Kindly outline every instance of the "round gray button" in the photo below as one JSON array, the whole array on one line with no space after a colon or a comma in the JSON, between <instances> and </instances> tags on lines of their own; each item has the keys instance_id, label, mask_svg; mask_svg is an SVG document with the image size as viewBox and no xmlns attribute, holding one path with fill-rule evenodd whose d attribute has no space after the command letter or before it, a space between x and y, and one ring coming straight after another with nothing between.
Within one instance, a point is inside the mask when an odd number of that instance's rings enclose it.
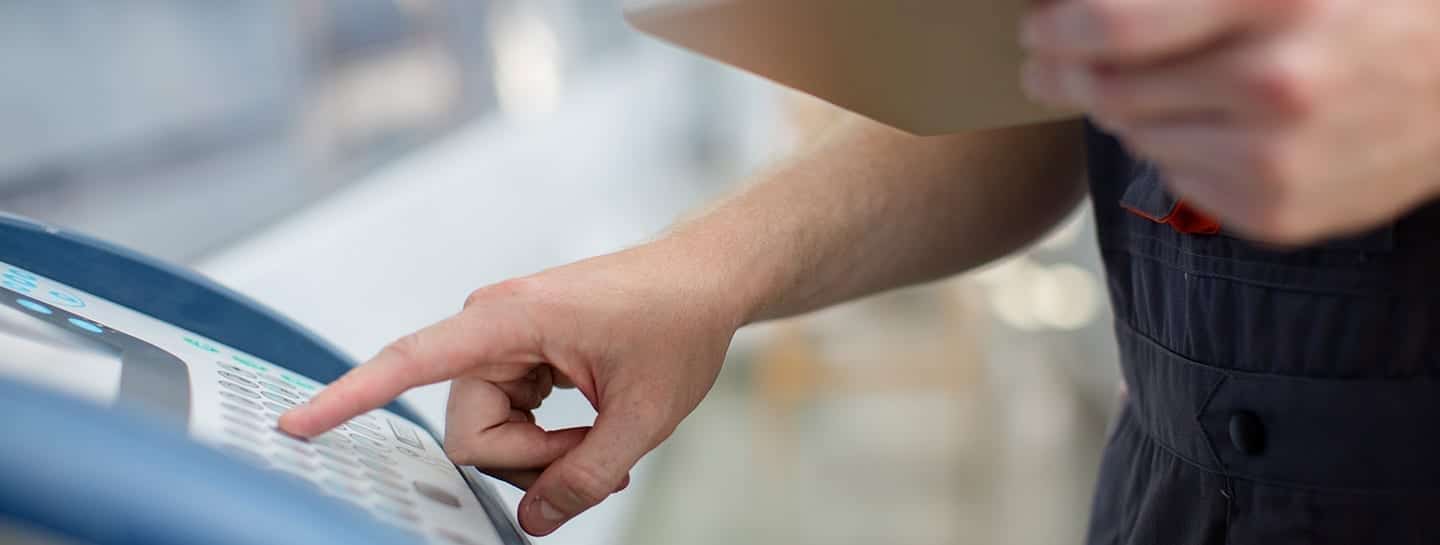
<instances>
[{"instance_id":1,"label":"round gray button","mask_svg":"<svg viewBox=\"0 0 1440 545\"><path fill-rule=\"evenodd\" d=\"M252 444L256 444L261 442L260 437L253 432L233 426L227 426L222 429L230 436Z\"/></svg>"},{"instance_id":2,"label":"round gray button","mask_svg":"<svg viewBox=\"0 0 1440 545\"><path fill-rule=\"evenodd\" d=\"M227 423L244 429L254 433L260 433L264 431L262 427L256 423L255 418L250 418L241 413L233 412L228 412L222 413L222 417Z\"/></svg>"},{"instance_id":3,"label":"round gray button","mask_svg":"<svg viewBox=\"0 0 1440 545\"><path fill-rule=\"evenodd\" d=\"M379 501L374 505L375 510L383 514L400 519L412 524L419 521L419 517L412 511L406 508L384 501Z\"/></svg>"},{"instance_id":4,"label":"round gray button","mask_svg":"<svg viewBox=\"0 0 1440 545\"><path fill-rule=\"evenodd\" d=\"M322 485L326 490L343 497L352 498L364 495L364 491L359 489L348 483L335 478L327 478L322 481Z\"/></svg>"},{"instance_id":5,"label":"round gray button","mask_svg":"<svg viewBox=\"0 0 1440 545\"><path fill-rule=\"evenodd\" d=\"M314 452L309 447L281 441L274 441L277 447L284 450L284 452L306 458L313 456Z\"/></svg>"},{"instance_id":6,"label":"round gray button","mask_svg":"<svg viewBox=\"0 0 1440 545\"><path fill-rule=\"evenodd\" d=\"M287 408L293 408L297 403L281 395L270 391L264 391L260 393L267 399Z\"/></svg>"},{"instance_id":7,"label":"round gray button","mask_svg":"<svg viewBox=\"0 0 1440 545\"><path fill-rule=\"evenodd\" d=\"M282 382L271 379L266 377L260 379L260 381L266 388L294 397L299 397L298 393L292 388Z\"/></svg>"},{"instance_id":8,"label":"round gray button","mask_svg":"<svg viewBox=\"0 0 1440 545\"><path fill-rule=\"evenodd\" d=\"M385 465L396 465L397 462L392 458L386 455L363 446L357 445L354 449L357 453L361 455L361 460L368 460L374 462L381 463Z\"/></svg>"},{"instance_id":9,"label":"round gray button","mask_svg":"<svg viewBox=\"0 0 1440 545\"><path fill-rule=\"evenodd\" d=\"M409 448L402 446L398 446L394 448L398 452L404 455L415 458L420 458L421 456L419 453Z\"/></svg>"},{"instance_id":10,"label":"round gray button","mask_svg":"<svg viewBox=\"0 0 1440 545\"><path fill-rule=\"evenodd\" d=\"M382 430L377 422L373 418L366 415L362 415L351 420L348 423L356 427L378 434L382 432Z\"/></svg>"},{"instance_id":11,"label":"round gray button","mask_svg":"<svg viewBox=\"0 0 1440 545\"><path fill-rule=\"evenodd\" d=\"M222 362L217 362L217 366L222 369L231 373L245 377L249 379L256 379L259 377L255 373L237 366Z\"/></svg>"},{"instance_id":12,"label":"round gray button","mask_svg":"<svg viewBox=\"0 0 1440 545\"><path fill-rule=\"evenodd\" d=\"M425 497L435 502L455 508L460 508L461 504L459 498L440 488L420 481L413 481L412 484L415 490Z\"/></svg>"},{"instance_id":13,"label":"round gray button","mask_svg":"<svg viewBox=\"0 0 1440 545\"><path fill-rule=\"evenodd\" d=\"M228 402L221 402L221 407L226 410L229 414L253 420L259 420L260 415L255 411L227 401ZM254 408L259 409L259 405L255 405Z\"/></svg>"},{"instance_id":14,"label":"round gray button","mask_svg":"<svg viewBox=\"0 0 1440 545\"><path fill-rule=\"evenodd\" d=\"M399 478L400 474L396 470L381 462L362 457L357 459L359 463L365 466L372 471L395 478Z\"/></svg>"},{"instance_id":15,"label":"round gray button","mask_svg":"<svg viewBox=\"0 0 1440 545\"><path fill-rule=\"evenodd\" d=\"M378 486L373 488L373 492L380 496L384 497L395 503L409 507L414 507L414 501L406 497L405 490L398 485L393 487L383 486Z\"/></svg>"},{"instance_id":16,"label":"round gray button","mask_svg":"<svg viewBox=\"0 0 1440 545\"><path fill-rule=\"evenodd\" d=\"M243 396L230 391L220 391L219 394L223 397L231 401L244 407L250 408L257 411L262 408L259 404Z\"/></svg>"},{"instance_id":17,"label":"round gray button","mask_svg":"<svg viewBox=\"0 0 1440 545\"><path fill-rule=\"evenodd\" d=\"M349 465L353 465L353 461L352 457L353 449L346 447L336 447L329 445L318 443L312 443L316 448L317 452L328 458L340 461Z\"/></svg>"},{"instance_id":18,"label":"round gray button","mask_svg":"<svg viewBox=\"0 0 1440 545\"><path fill-rule=\"evenodd\" d=\"M307 475L315 471L315 466L304 460L288 454L284 452L278 452L273 456L273 460L281 467L301 475Z\"/></svg>"},{"instance_id":19,"label":"round gray button","mask_svg":"<svg viewBox=\"0 0 1440 545\"><path fill-rule=\"evenodd\" d=\"M238 384L225 380L219 380L218 383L223 387L232 392L243 395L248 398L257 399L261 396L252 390Z\"/></svg>"},{"instance_id":20,"label":"round gray button","mask_svg":"<svg viewBox=\"0 0 1440 545\"><path fill-rule=\"evenodd\" d=\"M257 388L259 385L247 378L225 370L217 370L217 374L225 379L227 379L240 385L246 386L248 388Z\"/></svg>"},{"instance_id":21,"label":"round gray button","mask_svg":"<svg viewBox=\"0 0 1440 545\"><path fill-rule=\"evenodd\" d=\"M330 432L326 432L312 439L313 442L325 445L339 447L348 447L354 443L346 436L338 433Z\"/></svg>"},{"instance_id":22,"label":"round gray button","mask_svg":"<svg viewBox=\"0 0 1440 545\"><path fill-rule=\"evenodd\" d=\"M390 447L382 442L366 435L351 433L350 438L360 445L363 445L382 452L388 451Z\"/></svg>"},{"instance_id":23,"label":"round gray button","mask_svg":"<svg viewBox=\"0 0 1440 545\"><path fill-rule=\"evenodd\" d=\"M325 460L319 463L325 469L348 479L357 479L358 477L356 473L350 467L346 467L331 460Z\"/></svg>"},{"instance_id":24,"label":"round gray button","mask_svg":"<svg viewBox=\"0 0 1440 545\"><path fill-rule=\"evenodd\" d=\"M377 491L383 488L397 494L404 494L408 492L408 488L398 481L400 475L390 470L393 475L387 475L376 472L367 472L366 476L371 479L375 485L374 487Z\"/></svg>"}]
</instances>

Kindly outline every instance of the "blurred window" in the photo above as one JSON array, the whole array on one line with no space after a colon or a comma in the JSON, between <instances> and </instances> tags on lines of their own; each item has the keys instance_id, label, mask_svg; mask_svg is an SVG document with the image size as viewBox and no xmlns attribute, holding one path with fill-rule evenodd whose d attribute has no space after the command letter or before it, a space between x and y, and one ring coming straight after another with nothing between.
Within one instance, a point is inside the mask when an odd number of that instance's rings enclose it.
<instances>
[{"instance_id":1,"label":"blurred window","mask_svg":"<svg viewBox=\"0 0 1440 545\"><path fill-rule=\"evenodd\" d=\"M0 3L0 62L9 74L0 97L0 209L92 233L172 259L189 260L239 238L357 178L361 174L476 117L497 110L493 35L505 33L503 12L535 8L572 56L592 56L624 40L615 1L347 0L260 0L241 2L158 1L114 3L73 0L14 0Z\"/></svg>"}]
</instances>

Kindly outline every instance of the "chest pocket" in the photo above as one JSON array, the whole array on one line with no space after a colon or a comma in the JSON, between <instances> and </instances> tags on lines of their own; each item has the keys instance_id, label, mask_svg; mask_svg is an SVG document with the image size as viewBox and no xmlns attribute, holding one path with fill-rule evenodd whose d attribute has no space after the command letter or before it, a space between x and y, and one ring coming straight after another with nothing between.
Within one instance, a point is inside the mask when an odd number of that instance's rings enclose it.
<instances>
[{"instance_id":1,"label":"chest pocket","mask_svg":"<svg viewBox=\"0 0 1440 545\"><path fill-rule=\"evenodd\" d=\"M1390 224L1361 234L1333 239L1304 248L1278 248L1252 242L1186 206L1164 186L1161 175L1153 164L1141 161L1133 164L1130 181L1117 204L1127 212L1123 222L1128 251L1182 270L1189 274L1215 277L1264 286L1330 293L1380 294L1391 290L1387 266L1396 249L1396 225Z\"/></svg>"}]
</instances>

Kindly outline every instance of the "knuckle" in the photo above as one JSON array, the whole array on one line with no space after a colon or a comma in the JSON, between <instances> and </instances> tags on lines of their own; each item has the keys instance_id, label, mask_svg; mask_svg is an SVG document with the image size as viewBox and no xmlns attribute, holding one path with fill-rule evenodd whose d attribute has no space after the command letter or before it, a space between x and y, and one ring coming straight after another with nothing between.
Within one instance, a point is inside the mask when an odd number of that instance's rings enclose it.
<instances>
[{"instance_id":1,"label":"knuckle","mask_svg":"<svg viewBox=\"0 0 1440 545\"><path fill-rule=\"evenodd\" d=\"M510 279L474 290L467 297L464 304L465 308L487 301L501 299L508 297L516 297L540 292L540 281L533 277L521 277Z\"/></svg>"},{"instance_id":2,"label":"knuckle","mask_svg":"<svg viewBox=\"0 0 1440 545\"><path fill-rule=\"evenodd\" d=\"M1139 44L1140 33L1144 30L1126 2L1116 0L1089 0L1086 6L1100 44L1104 47L1124 52L1134 50Z\"/></svg>"},{"instance_id":3,"label":"knuckle","mask_svg":"<svg viewBox=\"0 0 1440 545\"><path fill-rule=\"evenodd\" d=\"M448 433L443 448L444 453L448 459L461 465L471 465L475 462L474 457L474 451L463 438L451 436Z\"/></svg>"},{"instance_id":4,"label":"knuckle","mask_svg":"<svg viewBox=\"0 0 1440 545\"><path fill-rule=\"evenodd\" d=\"M419 360L422 352L422 343L421 336L416 333L411 333L400 338L386 345L381 351L382 355L394 358L399 361L410 363Z\"/></svg>"},{"instance_id":5,"label":"knuckle","mask_svg":"<svg viewBox=\"0 0 1440 545\"><path fill-rule=\"evenodd\" d=\"M642 400L637 402L636 415L643 415L632 428L637 442L649 449L657 447L673 434L682 418L694 409L695 404L683 396L679 396L666 400Z\"/></svg>"},{"instance_id":6,"label":"knuckle","mask_svg":"<svg viewBox=\"0 0 1440 545\"><path fill-rule=\"evenodd\" d=\"M583 462L578 461L566 464L558 468L563 472L558 476L560 481L575 501L579 503L576 507L583 509L598 504L610 495L620 484L621 478L613 478L596 466Z\"/></svg>"},{"instance_id":7,"label":"knuckle","mask_svg":"<svg viewBox=\"0 0 1440 545\"><path fill-rule=\"evenodd\" d=\"M1091 112L1094 117L1105 119L1109 124L1122 125L1132 117L1137 106L1135 89L1125 81L1117 78L1100 76L1095 79L1095 94Z\"/></svg>"},{"instance_id":8,"label":"knuckle","mask_svg":"<svg viewBox=\"0 0 1440 545\"><path fill-rule=\"evenodd\" d=\"M466 298L462 307L463 308L467 309L474 305L480 304L488 297L490 292L485 288L481 288L471 292Z\"/></svg>"},{"instance_id":9,"label":"knuckle","mask_svg":"<svg viewBox=\"0 0 1440 545\"><path fill-rule=\"evenodd\" d=\"M1295 62L1274 62L1250 75L1249 81L1249 93L1259 102L1260 106L1280 115L1291 118L1308 116L1313 113L1319 104L1316 81L1313 71Z\"/></svg>"},{"instance_id":10,"label":"knuckle","mask_svg":"<svg viewBox=\"0 0 1440 545\"><path fill-rule=\"evenodd\" d=\"M542 282L538 277L532 276L526 276L505 280L492 287L499 293L508 296L519 296L536 293L542 291Z\"/></svg>"},{"instance_id":11,"label":"knuckle","mask_svg":"<svg viewBox=\"0 0 1440 545\"><path fill-rule=\"evenodd\" d=\"M1299 180L1299 168L1287 146L1282 143L1267 142L1254 145L1246 159L1252 180L1260 186L1270 202L1282 202Z\"/></svg>"},{"instance_id":12,"label":"knuckle","mask_svg":"<svg viewBox=\"0 0 1440 545\"><path fill-rule=\"evenodd\" d=\"M1315 13L1320 10L1325 2L1325 0L1273 0L1271 8L1276 14L1289 18L1301 17Z\"/></svg>"}]
</instances>

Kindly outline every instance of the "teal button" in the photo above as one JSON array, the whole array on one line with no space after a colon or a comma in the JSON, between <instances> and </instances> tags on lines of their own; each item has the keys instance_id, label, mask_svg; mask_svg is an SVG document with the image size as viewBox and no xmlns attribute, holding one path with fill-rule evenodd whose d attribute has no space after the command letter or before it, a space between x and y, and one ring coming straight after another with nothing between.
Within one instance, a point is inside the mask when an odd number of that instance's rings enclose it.
<instances>
[{"instance_id":1,"label":"teal button","mask_svg":"<svg viewBox=\"0 0 1440 545\"><path fill-rule=\"evenodd\" d=\"M37 280L34 276L20 273L14 269L12 269L0 276L0 278L33 287L36 285Z\"/></svg>"},{"instance_id":2,"label":"teal button","mask_svg":"<svg viewBox=\"0 0 1440 545\"><path fill-rule=\"evenodd\" d=\"M33 273L12 267L6 269L5 276L15 276L32 280L36 279L36 277Z\"/></svg>"},{"instance_id":3,"label":"teal button","mask_svg":"<svg viewBox=\"0 0 1440 545\"><path fill-rule=\"evenodd\" d=\"M103 333L103 329L99 326L90 322L76 318L69 318L67 321L72 325L78 328L92 333L99 334Z\"/></svg>"},{"instance_id":4,"label":"teal button","mask_svg":"<svg viewBox=\"0 0 1440 545\"><path fill-rule=\"evenodd\" d=\"M281 378L285 381L293 385L309 390L314 390L319 387L319 383L306 378L293 375L289 373L282 373Z\"/></svg>"},{"instance_id":5,"label":"teal button","mask_svg":"<svg viewBox=\"0 0 1440 545\"><path fill-rule=\"evenodd\" d=\"M52 290L48 293L52 299L61 305L72 308L81 308L85 306L85 303L77 297L64 291Z\"/></svg>"},{"instance_id":6,"label":"teal button","mask_svg":"<svg viewBox=\"0 0 1440 545\"><path fill-rule=\"evenodd\" d=\"M6 275L2 277L4 281L29 287L33 289L38 285L35 280L16 276Z\"/></svg>"},{"instance_id":7,"label":"teal button","mask_svg":"<svg viewBox=\"0 0 1440 545\"><path fill-rule=\"evenodd\" d=\"M10 279L0 280L0 286L15 292L26 294L30 294L33 290L34 286L27 285L19 283Z\"/></svg>"},{"instance_id":8,"label":"teal button","mask_svg":"<svg viewBox=\"0 0 1440 545\"><path fill-rule=\"evenodd\" d=\"M219 349L212 345L203 341L187 336L183 337L183 341L187 344L199 350L211 353L219 353Z\"/></svg>"},{"instance_id":9,"label":"teal button","mask_svg":"<svg viewBox=\"0 0 1440 545\"><path fill-rule=\"evenodd\" d=\"M256 362L246 357L236 354L232 356L232 360L239 364L261 372L266 372L268 371L267 367Z\"/></svg>"},{"instance_id":10,"label":"teal button","mask_svg":"<svg viewBox=\"0 0 1440 545\"><path fill-rule=\"evenodd\" d=\"M47 317L50 314L55 314L55 311L35 301L29 300L29 298L16 298L18 299L13 301L20 306L25 307L34 313L39 314L46 314Z\"/></svg>"},{"instance_id":11,"label":"teal button","mask_svg":"<svg viewBox=\"0 0 1440 545\"><path fill-rule=\"evenodd\" d=\"M27 299L16 299L16 303L29 310L41 314L48 315L53 314L53 311L49 308L37 302Z\"/></svg>"}]
</instances>

